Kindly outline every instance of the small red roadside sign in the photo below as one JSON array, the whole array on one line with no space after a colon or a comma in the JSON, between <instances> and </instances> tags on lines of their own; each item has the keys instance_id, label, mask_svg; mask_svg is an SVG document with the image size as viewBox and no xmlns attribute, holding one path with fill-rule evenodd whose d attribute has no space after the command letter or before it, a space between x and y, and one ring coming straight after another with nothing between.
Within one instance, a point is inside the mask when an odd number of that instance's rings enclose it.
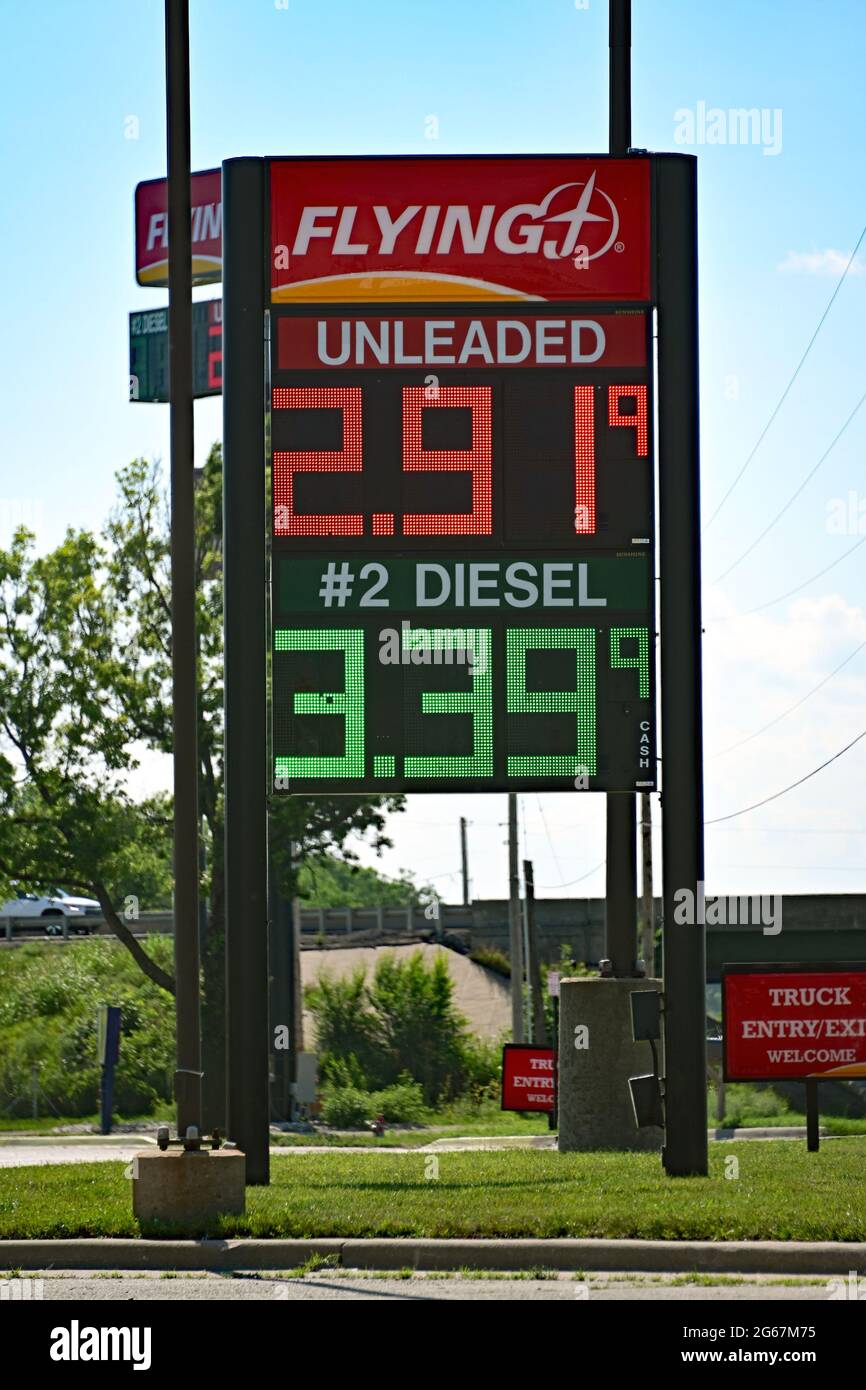
<instances>
[{"instance_id":1,"label":"small red roadside sign","mask_svg":"<svg viewBox=\"0 0 866 1390\"><path fill-rule=\"evenodd\" d=\"M517 1111L554 1111L556 1094L556 1053L553 1048L518 1044L506 1044L503 1049L502 1084L502 1109Z\"/></svg>"},{"instance_id":2,"label":"small red roadside sign","mask_svg":"<svg viewBox=\"0 0 866 1390\"><path fill-rule=\"evenodd\" d=\"M841 1078L866 1076L866 963L843 963L783 965L757 964L723 966L722 993L725 1081L792 1079L821 1076Z\"/></svg>"}]
</instances>

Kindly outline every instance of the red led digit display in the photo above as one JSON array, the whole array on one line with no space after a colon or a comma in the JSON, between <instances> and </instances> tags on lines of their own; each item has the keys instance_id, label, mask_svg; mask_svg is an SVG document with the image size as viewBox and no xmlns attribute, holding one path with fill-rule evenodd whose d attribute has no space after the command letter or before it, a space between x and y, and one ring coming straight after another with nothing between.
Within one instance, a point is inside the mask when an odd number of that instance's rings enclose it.
<instances>
[{"instance_id":1,"label":"red led digit display","mask_svg":"<svg viewBox=\"0 0 866 1390\"><path fill-rule=\"evenodd\" d=\"M208 387L216 391L222 391L222 322L211 324L208 328L208 337L219 340L219 345L208 352L207 360L208 376Z\"/></svg>"},{"instance_id":2,"label":"red led digit display","mask_svg":"<svg viewBox=\"0 0 866 1390\"><path fill-rule=\"evenodd\" d=\"M608 387L608 422L610 426L633 426L636 432L636 451L639 457L646 457L648 452L647 397L645 385L616 385ZM621 403L623 399L632 399L636 403L633 410L622 410Z\"/></svg>"},{"instance_id":3,"label":"red led digit display","mask_svg":"<svg viewBox=\"0 0 866 1390\"><path fill-rule=\"evenodd\" d=\"M594 388L590 386L576 386L574 390L574 416L575 438L574 449L575 495L574 529L577 534L593 535L596 528L596 489L595 466Z\"/></svg>"},{"instance_id":4,"label":"red led digit display","mask_svg":"<svg viewBox=\"0 0 866 1390\"><path fill-rule=\"evenodd\" d=\"M490 535L492 531L492 479L491 386L440 386L431 400L425 387L403 387L403 471L471 472L471 511L467 513L435 513L406 514L403 518L404 535L426 536L445 535ZM425 450L422 443L422 423L424 410L467 407L471 412L471 447L467 450Z\"/></svg>"},{"instance_id":5,"label":"red led digit display","mask_svg":"<svg viewBox=\"0 0 866 1390\"><path fill-rule=\"evenodd\" d=\"M360 472L363 468L362 445L362 389L358 387L274 387L273 406L275 410L338 409L342 412L343 446L341 450L303 450L273 451L274 536L359 536L365 531L363 514L298 514L294 507L294 475L299 472Z\"/></svg>"},{"instance_id":6,"label":"red led digit display","mask_svg":"<svg viewBox=\"0 0 866 1390\"><path fill-rule=\"evenodd\" d=\"M358 552L453 547L476 537L493 551L539 543L564 550L629 546L654 534L651 454L650 321L645 312L580 314L521 308L517 314L480 309L470 318L455 306L398 318L337 309L314 318L285 308L274 309L272 418L274 537L310 549L321 538Z\"/></svg>"}]
</instances>

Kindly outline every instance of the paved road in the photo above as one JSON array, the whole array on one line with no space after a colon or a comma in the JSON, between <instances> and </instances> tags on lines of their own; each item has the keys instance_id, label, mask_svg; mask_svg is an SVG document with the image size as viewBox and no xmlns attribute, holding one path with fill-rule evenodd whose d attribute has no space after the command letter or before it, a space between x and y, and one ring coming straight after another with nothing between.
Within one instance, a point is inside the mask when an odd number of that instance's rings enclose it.
<instances>
[{"instance_id":1,"label":"paved road","mask_svg":"<svg viewBox=\"0 0 866 1390\"><path fill-rule=\"evenodd\" d=\"M154 1135L146 1136L70 1136L66 1139L49 1137L34 1141L23 1136L19 1140L0 1136L0 1168L48 1164L101 1161L130 1162L135 1154L155 1143ZM513 1148L556 1149L556 1138L552 1135L511 1136L452 1138L439 1139L413 1149L382 1144L374 1146L328 1145L297 1145L271 1146L271 1156L341 1153L362 1154L386 1153L408 1155L412 1154L463 1151L503 1150Z\"/></svg>"},{"instance_id":2,"label":"paved road","mask_svg":"<svg viewBox=\"0 0 866 1390\"><path fill-rule=\"evenodd\" d=\"M12 1148L0 1147L0 1168L6 1168L37 1165L108 1161L129 1163L135 1153L140 1152L144 1146L139 1142L133 1148L117 1146L109 1150L104 1148L83 1149L79 1146L61 1148L37 1147L20 1147Z\"/></svg>"},{"instance_id":3,"label":"paved road","mask_svg":"<svg viewBox=\"0 0 866 1390\"><path fill-rule=\"evenodd\" d=\"M586 1284L581 1278L564 1274L550 1279L434 1277L416 1274L407 1279L367 1276L359 1271L330 1271L301 1278L235 1274L218 1274L168 1276L151 1274L35 1273L32 1280L41 1281L42 1300L76 1301L772 1301L780 1302L829 1300L828 1280L782 1284L758 1277L714 1284L675 1284L676 1276L593 1276ZM32 1293L40 1292L40 1284L34 1283Z\"/></svg>"}]
</instances>

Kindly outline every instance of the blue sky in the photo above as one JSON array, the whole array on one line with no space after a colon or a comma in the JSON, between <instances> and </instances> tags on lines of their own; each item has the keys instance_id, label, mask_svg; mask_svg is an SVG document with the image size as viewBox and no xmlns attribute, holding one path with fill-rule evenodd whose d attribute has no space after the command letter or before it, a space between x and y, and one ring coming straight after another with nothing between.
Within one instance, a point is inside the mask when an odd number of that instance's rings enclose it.
<instances>
[{"instance_id":1,"label":"blue sky","mask_svg":"<svg viewBox=\"0 0 866 1390\"><path fill-rule=\"evenodd\" d=\"M168 407L127 403L127 313L166 302L164 291L138 289L133 276L132 201L135 183L165 171L162 1L54 0L30 7L5 2L0 95L0 151L7 185L0 218L3 288L0 544L19 517L35 525L42 546L56 544L67 525L98 527L112 503L114 471L129 456L168 454ZM687 0L634 0L633 144L654 150L689 148L700 159L703 502L709 517L746 460L809 340L866 220L861 100L866 11L860 0L729 0L716 6ZM193 167L205 168L238 154L605 150L607 138L607 5L566 0L370 0L191 0ZM801 495L770 534L720 585L713 582L759 534L815 464L866 390L866 254L861 251L778 418L705 538L707 818L726 815L770 795L829 757L866 727L866 649L793 713L734 753L713 756L784 713L866 640L866 547L785 602L746 618L737 615L793 587L842 555L866 530L866 404ZM864 889L866 740L803 787L755 812L707 829L708 891L856 891ZM469 815L473 884L478 897L505 894L504 797L416 797L394 827L396 847L384 867L409 867L453 898L459 887L458 815ZM544 892L599 893L603 886L602 798L531 796L524 798L526 842ZM780 125L781 149L768 155L759 144L677 144L684 111L696 113L703 108L759 108ZM197 451L202 456L221 429L218 401L196 406ZM833 503L852 494L853 529L832 531ZM438 140L424 138L429 116L438 119ZM164 775L151 761L145 779Z\"/></svg>"}]
</instances>

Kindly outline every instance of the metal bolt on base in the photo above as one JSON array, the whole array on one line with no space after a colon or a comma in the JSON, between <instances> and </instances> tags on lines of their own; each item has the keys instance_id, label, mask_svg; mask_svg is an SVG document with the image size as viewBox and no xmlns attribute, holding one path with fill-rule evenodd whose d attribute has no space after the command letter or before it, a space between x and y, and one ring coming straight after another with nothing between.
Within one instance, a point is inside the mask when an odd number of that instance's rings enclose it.
<instances>
[{"instance_id":1,"label":"metal bolt on base","mask_svg":"<svg viewBox=\"0 0 866 1390\"><path fill-rule=\"evenodd\" d=\"M172 1147L181 1147L188 1152L198 1151L209 1144L213 1150L217 1150L221 1147L223 1142L219 1130L215 1128L210 1138L200 1134L196 1126L192 1125L187 1127L185 1134L172 1140L170 1136L170 1130L167 1124L158 1126L157 1135L157 1146L161 1151L165 1151Z\"/></svg>"}]
</instances>

